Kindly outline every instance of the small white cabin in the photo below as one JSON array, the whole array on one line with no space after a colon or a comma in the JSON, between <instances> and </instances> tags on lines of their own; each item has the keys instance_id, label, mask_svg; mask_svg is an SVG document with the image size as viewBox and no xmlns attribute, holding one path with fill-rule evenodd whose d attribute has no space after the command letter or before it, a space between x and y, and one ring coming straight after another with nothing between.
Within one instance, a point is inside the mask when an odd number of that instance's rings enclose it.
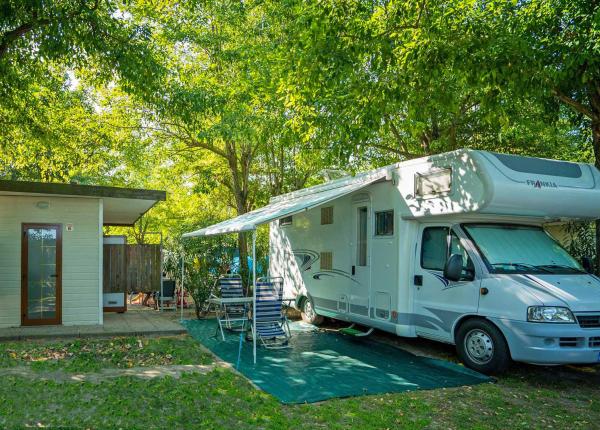
<instances>
[{"instance_id":1,"label":"small white cabin","mask_svg":"<svg viewBox=\"0 0 600 430\"><path fill-rule=\"evenodd\" d=\"M27 182L19 181L0 181L0 327L17 327L23 325L94 325L103 323L103 226L131 226L157 202L165 200L166 192L160 191L68 184Z\"/></svg>"}]
</instances>

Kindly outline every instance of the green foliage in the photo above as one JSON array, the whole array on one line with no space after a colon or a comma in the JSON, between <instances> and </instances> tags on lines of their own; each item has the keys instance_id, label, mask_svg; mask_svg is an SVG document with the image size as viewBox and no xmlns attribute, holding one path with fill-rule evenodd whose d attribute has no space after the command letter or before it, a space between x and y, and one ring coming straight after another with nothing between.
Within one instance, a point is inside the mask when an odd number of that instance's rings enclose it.
<instances>
[{"instance_id":1,"label":"green foliage","mask_svg":"<svg viewBox=\"0 0 600 430\"><path fill-rule=\"evenodd\" d=\"M593 223L587 222L580 222L578 223L570 223L566 225L566 231L568 239L566 245L568 252L580 261L587 257L596 262L596 248L595 227ZM598 273L598 268L596 268L596 273Z\"/></svg>"},{"instance_id":2,"label":"green foliage","mask_svg":"<svg viewBox=\"0 0 600 430\"><path fill-rule=\"evenodd\" d=\"M36 0L0 2L0 176L4 178L107 184L168 190L168 202L158 206L128 233L131 242L156 242L161 231L167 249L175 254L190 246L179 240L182 233L249 211L267 202L270 197L323 181L323 169L355 171L422 155L466 147L581 161L600 160L599 5L583 0L538 0L522 2L456 0L439 2L374 2L365 0L308 2L298 0L204 1ZM229 237L225 246L241 248L243 263L249 242L241 236L235 245ZM203 244L189 250L186 258L204 258ZM261 231L258 246L263 256L267 247L267 237ZM192 273L190 283L201 284L199 272Z\"/></svg>"},{"instance_id":3,"label":"green foliage","mask_svg":"<svg viewBox=\"0 0 600 430\"><path fill-rule=\"evenodd\" d=\"M273 1L272 8L289 26L288 36L280 48L289 68L281 89L299 127L309 136L319 133L327 134L347 156L359 154L361 158L373 158L376 163L399 157L406 158L464 147L472 147L543 156L555 156L557 152L570 153L586 140L572 133L574 126L568 122L553 103L554 109L547 109L548 99L523 97L524 85L511 85L518 81L535 80L534 69L521 58L528 50L520 32L521 11L538 2L526 2L518 7L509 2L486 2L478 6L469 1L437 2L341 2L333 0L311 4L290 0L283 3Z\"/></svg>"}]
</instances>

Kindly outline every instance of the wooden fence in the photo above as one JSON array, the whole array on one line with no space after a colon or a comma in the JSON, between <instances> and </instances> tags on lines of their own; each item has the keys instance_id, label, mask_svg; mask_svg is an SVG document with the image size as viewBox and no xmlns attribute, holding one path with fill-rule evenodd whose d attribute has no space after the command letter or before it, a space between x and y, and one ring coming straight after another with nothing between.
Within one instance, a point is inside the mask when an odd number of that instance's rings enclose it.
<instances>
[{"instance_id":1,"label":"wooden fence","mask_svg":"<svg viewBox=\"0 0 600 430\"><path fill-rule=\"evenodd\" d=\"M106 293L129 292L151 292L160 290L161 272L161 254L160 245L122 245L104 244L103 291Z\"/></svg>"}]
</instances>

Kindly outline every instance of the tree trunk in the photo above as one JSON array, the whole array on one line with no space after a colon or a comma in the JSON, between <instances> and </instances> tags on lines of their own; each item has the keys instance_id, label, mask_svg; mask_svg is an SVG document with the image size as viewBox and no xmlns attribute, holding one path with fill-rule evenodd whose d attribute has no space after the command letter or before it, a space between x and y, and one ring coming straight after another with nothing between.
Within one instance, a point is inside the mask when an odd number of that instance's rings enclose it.
<instances>
[{"instance_id":1,"label":"tree trunk","mask_svg":"<svg viewBox=\"0 0 600 430\"><path fill-rule=\"evenodd\" d=\"M240 232L238 235L238 244L240 263L240 274L242 278L243 284L245 286L245 290L248 295L249 291L249 287L252 282L248 282L249 278L248 253L248 243L246 233Z\"/></svg>"}]
</instances>

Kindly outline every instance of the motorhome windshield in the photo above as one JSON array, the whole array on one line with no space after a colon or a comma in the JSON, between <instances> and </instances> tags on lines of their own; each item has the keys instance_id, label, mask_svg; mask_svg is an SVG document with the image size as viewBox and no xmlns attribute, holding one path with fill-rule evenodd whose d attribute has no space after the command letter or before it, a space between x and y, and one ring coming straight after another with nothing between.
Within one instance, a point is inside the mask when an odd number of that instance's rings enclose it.
<instances>
[{"instance_id":1,"label":"motorhome windshield","mask_svg":"<svg viewBox=\"0 0 600 430\"><path fill-rule=\"evenodd\" d=\"M485 260L492 273L507 273L566 274L585 273L579 263L540 227L503 224L466 224L462 226L474 241Z\"/></svg>"}]
</instances>

